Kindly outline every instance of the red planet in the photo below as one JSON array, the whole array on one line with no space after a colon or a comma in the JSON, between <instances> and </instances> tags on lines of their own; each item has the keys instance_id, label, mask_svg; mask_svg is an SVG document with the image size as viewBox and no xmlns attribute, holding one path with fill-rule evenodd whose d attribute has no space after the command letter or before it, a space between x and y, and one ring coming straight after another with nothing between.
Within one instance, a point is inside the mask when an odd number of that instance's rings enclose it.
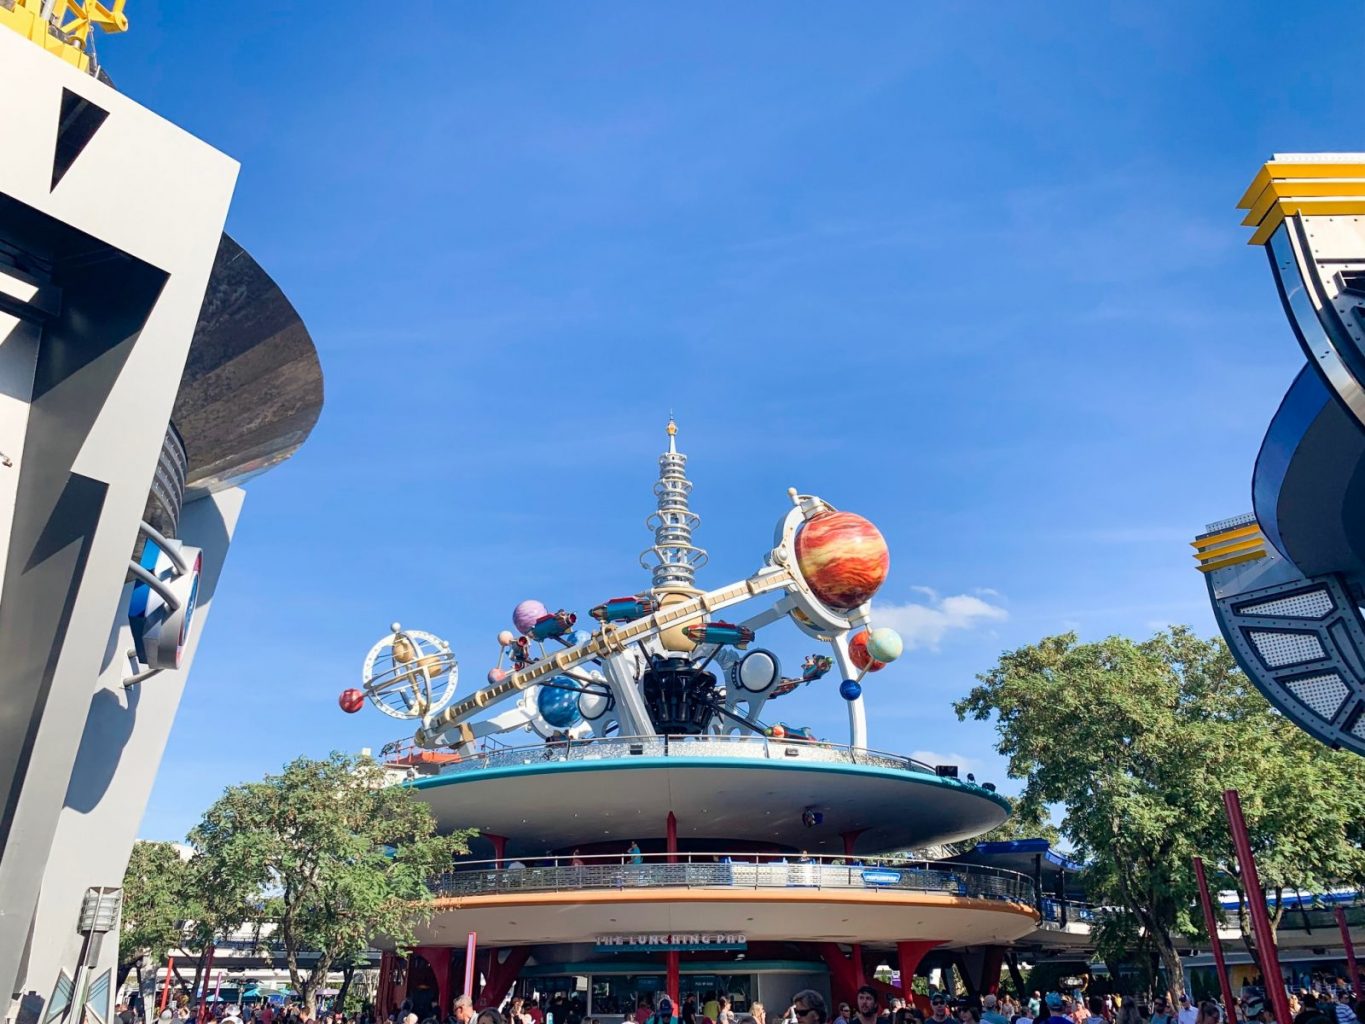
<instances>
[{"instance_id":1,"label":"red planet","mask_svg":"<svg viewBox=\"0 0 1365 1024\"><path fill-rule=\"evenodd\" d=\"M868 649L869 633L865 630L861 630L850 639L849 644L850 657L855 667L861 671L876 672L885 667L886 663L871 658Z\"/></svg>"},{"instance_id":2,"label":"red planet","mask_svg":"<svg viewBox=\"0 0 1365 1024\"><path fill-rule=\"evenodd\" d=\"M889 551L883 536L871 522L853 513L838 511L820 513L803 523L796 534L795 551L798 569L815 596L828 607L840 610L852 609L870 600L885 580L889 567Z\"/></svg>"}]
</instances>

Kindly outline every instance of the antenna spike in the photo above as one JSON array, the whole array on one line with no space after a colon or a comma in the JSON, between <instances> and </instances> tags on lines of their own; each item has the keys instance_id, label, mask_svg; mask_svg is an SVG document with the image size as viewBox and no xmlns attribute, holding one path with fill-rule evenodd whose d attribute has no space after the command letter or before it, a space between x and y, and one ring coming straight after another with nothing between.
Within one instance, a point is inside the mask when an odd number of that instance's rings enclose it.
<instances>
[{"instance_id":1,"label":"antenna spike","mask_svg":"<svg viewBox=\"0 0 1365 1024\"><path fill-rule=\"evenodd\" d=\"M659 479L654 486L658 509L646 519L646 526L655 532L655 544L641 553L641 565L651 570L653 589L693 589L696 570L707 564L708 556L705 550L692 544L692 531L700 524L700 517L689 509L688 498L693 485L686 475L687 456L677 451L677 425L671 414L666 428L669 440L668 450L659 456Z\"/></svg>"}]
</instances>

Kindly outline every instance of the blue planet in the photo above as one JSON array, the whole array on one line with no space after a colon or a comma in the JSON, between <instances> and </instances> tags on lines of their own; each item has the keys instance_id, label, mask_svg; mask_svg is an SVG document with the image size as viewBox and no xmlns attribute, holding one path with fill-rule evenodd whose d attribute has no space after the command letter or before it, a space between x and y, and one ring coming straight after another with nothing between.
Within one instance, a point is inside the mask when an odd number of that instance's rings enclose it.
<instances>
[{"instance_id":1,"label":"blue planet","mask_svg":"<svg viewBox=\"0 0 1365 1024\"><path fill-rule=\"evenodd\" d=\"M861 696L862 690L862 686L858 681L851 679L846 679L841 682L839 689L840 696L847 701L852 701L856 700Z\"/></svg>"},{"instance_id":2,"label":"blue planet","mask_svg":"<svg viewBox=\"0 0 1365 1024\"><path fill-rule=\"evenodd\" d=\"M575 681L563 676L553 678L551 683L540 688L537 698L537 708L540 714L548 724L557 729L567 729L578 723L582 717L578 706L579 686Z\"/></svg>"}]
</instances>

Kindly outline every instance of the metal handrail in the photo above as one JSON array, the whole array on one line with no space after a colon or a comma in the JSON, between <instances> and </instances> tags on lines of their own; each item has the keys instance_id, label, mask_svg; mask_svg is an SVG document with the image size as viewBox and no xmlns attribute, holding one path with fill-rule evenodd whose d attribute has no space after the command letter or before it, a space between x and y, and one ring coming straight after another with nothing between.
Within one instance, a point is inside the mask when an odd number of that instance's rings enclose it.
<instances>
[{"instance_id":1,"label":"metal handrail","mask_svg":"<svg viewBox=\"0 0 1365 1024\"><path fill-rule=\"evenodd\" d=\"M640 756L685 758L690 757L731 756L782 761L798 760L885 767L936 776L935 767L909 757L870 749L820 741L750 735L707 735L693 736L614 736L554 741L523 746L497 748L465 756L460 761L442 765L435 775L475 773L484 769L545 763L627 759ZM971 782L958 782L964 787L985 790Z\"/></svg>"},{"instance_id":2,"label":"metal handrail","mask_svg":"<svg viewBox=\"0 0 1365 1024\"><path fill-rule=\"evenodd\" d=\"M1095 923L1101 910L1088 902L1057 898L1045 895L1042 899L1042 918L1044 922L1089 925Z\"/></svg>"},{"instance_id":3,"label":"metal handrail","mask_svg":"<svg viewBox=\"0 0 1365 1024\"><path fill-rule=\"evenodd\" d=\"M515 892L560 892L654 888L788 889L792 888L921 891L1032 905L1035 900L1034 880L1020 872L960 863L919 860L860 859L820 855L785 856L771 853L722 851L669 854L604 854L551 858L551 864L510 866L521 863L493 860L465 861L432 880L431 887L436 896L455 897Z\"/></svg>"}]
</instances>

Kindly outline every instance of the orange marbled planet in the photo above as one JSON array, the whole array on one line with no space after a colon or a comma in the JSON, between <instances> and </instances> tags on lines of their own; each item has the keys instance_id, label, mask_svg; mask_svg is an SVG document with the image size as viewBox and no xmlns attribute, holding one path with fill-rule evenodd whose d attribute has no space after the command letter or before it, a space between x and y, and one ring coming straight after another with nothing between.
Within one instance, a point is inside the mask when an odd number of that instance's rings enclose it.
<instances>
[{"instance_id":1,"label":"orange marbled planet","mask_svg":"<svg viewBox=\"0 0 1365 1024\"><path fill-rule=\"evenodd\" d=\"M853 513L838 511L820 513L803 523L795 536L795 552L798 569L813 593L824 605L841 610L854 608L869 600L884 582L889 568L889 551L883 536L871 522Z\"/></svg>"},{"instance_id":2,"label":"orange marbled planet","mask_svg":"<svg viewBox=\"0 0 1365 1024\"><path fill-rule=\"evenodd\" d=\"M855 667L861 671L876 672L885 667L886 663L873 659L868 650L869 633L865 630L861 630L849 640L849 649L850 657Z\"/></svg>"}]
</instances>

